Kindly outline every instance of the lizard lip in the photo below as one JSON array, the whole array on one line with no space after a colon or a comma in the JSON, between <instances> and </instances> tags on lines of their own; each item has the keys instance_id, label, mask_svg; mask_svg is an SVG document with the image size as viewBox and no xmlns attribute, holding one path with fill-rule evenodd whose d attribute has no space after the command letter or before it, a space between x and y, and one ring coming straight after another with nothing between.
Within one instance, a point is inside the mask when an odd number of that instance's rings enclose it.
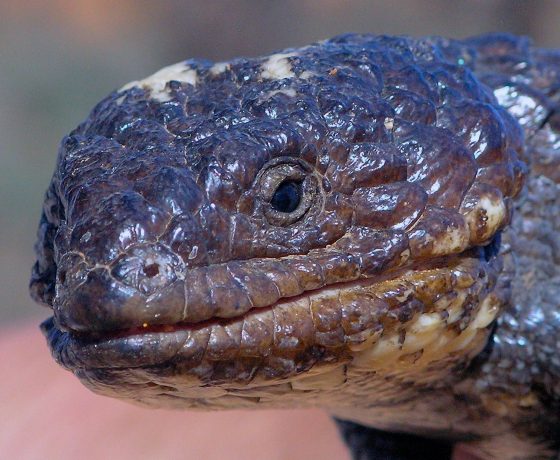
<instances>
[{"instance_id":1,"label":"lizard lip","mask_svg":"<svg viewBox=\"0 0 560 460\"><path fill-rule=\"evenodd\" d=\"M41 325L56 360L69 370L88 369L160 367L171 361L180 362L188 368L197 367L204 360L216 362L252 359L265 360L278 352L293 357L303 353L322 354L326 351L342 358L349 346L360 346L383 329L382 322L388 317L392 321L407 321L415 314L426 310L422 303L414 298L417 284L422 286L419 291L426 292L432 290L434 299L440 289L452 290L454 284L463 283L460 278L476 279L487 264L483 258L473 256L472 250L455 256L447 257L388 272L376 277L331 285L276 302L264 308L254 308L234 318L213 318L198 322L178 322L170 324L142 325L108 331L83 331L63 330L53 316Z\"/></svg>"},{"instance_id":2,"label":"lizard lip","mask_svg":"<svg viewBox=\"0 0 560 460\"><path fill-rule=\"evenodd\" d=\"M73 264L78 268L75 274L68 270L58 286L53 308L58 325L65 330L88 333L107 333L135 328L144 324L152 326L185 323L199 323L215 318L227 319L241 316L251 310L270 307L278 302L343 282L352 282L360 278L361 256L338 252L312 257L300 256L282 259L252 259L207 266L184 268L170 267L171 262L158 260L156 274L150 279L154 284L150 290L143 291L145 275L138 275L130 266L136 266L138 257L131 257L132 262L127 262L127 258L117 260L115 266L92 266ZM153 263L148 271L143 267L141 271L150 274Z\"/></svg>"},{"instance_id":3,"label":"lizard lip","mask_svg":"<svg viewBox=\"0 0 560 460\"><path fill-rule=\"evenodd\" d=\"M296 303L311 296L316 296L322 292L368 285L394 277L405 271L404 269L383 276L342 282L305 292L296 296L282 298L272 304L262 307L254 307L243 313L229 318L214 317L199 321L182 321L164 324L153 324L145 323L121 329L107 330L76 330L61 326L55 315L50 317L41 324L41 328L46 337L51 331L56 330L83 344L98 344L124 340L129 338L163 334L171 334L179 332L191 332L215 326L225 327L232 324L242 322L247 318L257 313L264 314L282 306ZM410 270L409 266L406 271Z\"/></svg>"},{"instance_id":4,"label":"lizard lip","mask_svg":"<svg viewBox=\"0 0 560 460\"><path fill-rule=\"evenodd\" d=\"M314 289L304 290L300 289L299 293L265 301L259 306L252 306L247 309L240 309L238 305L228 305L222 308L228 312L227 316L216 315L207 317L192 315L192 318L165 322L161 320L161 311L153 314L155 321L146 319L142 322L138 320L120 327L116 325L100 330L94 322L89 328L79 324L75 327L68 319L67 312L75 306L84 310L90 306L84 302L77 302L73 305L69 302L59 308L55 307L54 322L57 328L64 330L76 337L89 341L120 338L128 336L150 333L172 332L178 330L196 330L216 324L227 325L237 321L241 321L250 314L257 312L265 312L283 304L293 303L325 291L371 285L389 279L396 278L409 271L444 267L447 263L448 257L441 257L428 261L418 262L407 267L394 269L371 277L345 280L327 284L323 283ZM171 287L180 285L176 282ZM176 289L169 290L172 294ZM169 297L159 295L165 299ZM153 304L157 307L158 303Z\"/></svg>"},{"instance_id":5,"label":"lizard lip","mask_svg":"<svg viewBox=\"0 0 560 460\"><path fill-rule=\"evenodd\" d=\"M228 317L213 317L200 321L181 321L172 323L156 324L145 323L125 328L110 330L78 330L62 327L56 319L56 314L44 322L52 321L59 330L66 330L69 334L86 342L104 341L154 333L172 333L178 331L191 331L201 329L215 325L226 326L236 322L242 321L256 312L265 313L283 305L296 303L311 296L315 296L323 292L371 285L387 279L394 278L411 269L409 266L407 269L397 270L385 275L351 281L341 282L304 292L295 296L282 298L272 304L261 307L254 307L236 316Z\"/></svg>"}]
</instances>

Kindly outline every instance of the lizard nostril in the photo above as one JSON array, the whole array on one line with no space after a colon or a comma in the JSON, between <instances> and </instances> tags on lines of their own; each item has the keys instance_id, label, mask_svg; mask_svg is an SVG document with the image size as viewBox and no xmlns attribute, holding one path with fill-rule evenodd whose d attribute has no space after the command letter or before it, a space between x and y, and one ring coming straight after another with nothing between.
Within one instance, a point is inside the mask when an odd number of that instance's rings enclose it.
<instances>
[{"instance_id":1,"label":"lizard nostril","mask_svg":"<svg viewBox=\"0 0 560 460\"><path fill-rule=\"evenodd\" d=\"M153 278L159 274L159 265L156 263L153 263L146 265L143 267L143 271L145 275L149 278Z\"/></svg>"},{"instance_id":2,"label":"lizard nostril","mask_svg":"<svg viewBox=\"0 0 560 460\"><path fill-rule=\"evenodd\" d=\"M181 259L164 246L157 244L153 245L145 244L130 247L127 252L116 260L111 268L111 274L118 281L126 285L134 288L146 295L150 295L174 282L178 276L182 277L184 270L184 264Z\"/></svg>"}]
</instances>

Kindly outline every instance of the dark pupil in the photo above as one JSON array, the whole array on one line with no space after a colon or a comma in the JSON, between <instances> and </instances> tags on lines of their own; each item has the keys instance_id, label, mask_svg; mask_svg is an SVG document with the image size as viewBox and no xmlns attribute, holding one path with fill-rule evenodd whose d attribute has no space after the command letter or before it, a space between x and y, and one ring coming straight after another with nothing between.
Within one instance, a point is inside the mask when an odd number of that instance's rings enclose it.
<instances>
[{"instance_id":1,"label":"dark pupil","mask_svg":"<svg viewBox=\"0 0 560 460\"><path fill-rule=\"evenodd\" d=\"M293 181L286 181L281 183L275 192L271 200L272 207L279 212L288 213L292 212L297 209L301 199L301 183Z\"/></svg>"}]
</instances>

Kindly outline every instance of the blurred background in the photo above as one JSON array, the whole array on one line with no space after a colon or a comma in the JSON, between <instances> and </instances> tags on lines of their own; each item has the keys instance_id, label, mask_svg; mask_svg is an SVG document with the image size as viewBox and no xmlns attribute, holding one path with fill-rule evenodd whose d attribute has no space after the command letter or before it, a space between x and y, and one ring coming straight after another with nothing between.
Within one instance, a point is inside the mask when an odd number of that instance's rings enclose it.
<instances>
[{"instance_id":1,"label":"blurred background","mask_svg":"<svg viewBox=\"0 0 560 460\"><path fill-rule=\"evenodd\" d=\"M253 56L351 31L381 34L441 35L461 37L492 31L505 31L529 36L540 46L560 47L560 3L556 0L486 0L474 1L423 0L376 1L368 0L254 0L219 1L197 0L0 0L0 335L0 357L6 365L7 355L27 343L39 347L41 359L49 359L35 326L48 312L32 303L27 292L29 273L34 260L33 247L43 194L52 173L59 139L86 117L94 104L105 95L128 81L151 74L160 67L192 57L222 60L239 55ZM30 341L16 342L26 333Z\"/></svg>"}]
</instances>

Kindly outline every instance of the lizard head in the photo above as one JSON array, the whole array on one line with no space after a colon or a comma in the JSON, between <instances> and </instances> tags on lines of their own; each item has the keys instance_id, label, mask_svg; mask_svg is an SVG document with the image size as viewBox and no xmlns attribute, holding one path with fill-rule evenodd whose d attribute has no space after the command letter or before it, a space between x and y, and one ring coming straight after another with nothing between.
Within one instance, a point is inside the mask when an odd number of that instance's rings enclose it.
<instances>
[{"instance_id":1,"label":"lizard head","mask_svg":"<svg viewBox=\"0 0 560 460\"><path fill-rule=\"evenodd\" d=\"M478 82L466 66L451 61L452 44L401 38L346 36L256 59L237 59L225 64L188 60L126 86L100 102L87 119L62 142L56 169L45 203L31 287L33 296L53 309L54 317L42 324L55 358L97 392L150 404L195 407L235 407L319 400L308 395L337 392L343 399L355 380L388 369L422 369L452 357L468 360L481 349L500 306L498 236L509 220L511 198L519 192L523 179L522 134L507 113L498 107L490 90Z\"/></svg>"}]
</instances>

